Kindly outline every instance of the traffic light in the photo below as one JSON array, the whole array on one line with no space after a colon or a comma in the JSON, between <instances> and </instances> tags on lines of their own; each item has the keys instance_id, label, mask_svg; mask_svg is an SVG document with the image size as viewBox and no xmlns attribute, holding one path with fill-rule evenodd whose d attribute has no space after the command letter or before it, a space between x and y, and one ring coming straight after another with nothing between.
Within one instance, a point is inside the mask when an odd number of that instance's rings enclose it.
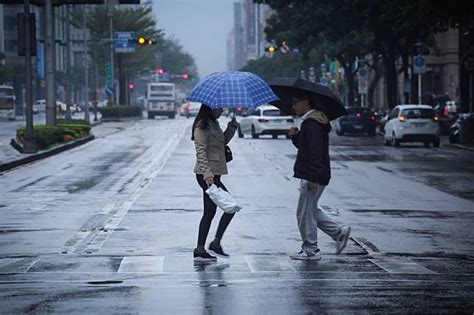
<instances>
[{"instance_id":1,"label":"traffic light","mask_svg":"<svg viewBox=\"0 0 474 315\"><path fill-rule=\"evenodd\" d=\"M266 46L266 51L270 53L274 53L276 51L276 47L272 45L271 45L267 47Z\"/></svg>"},{"instance_id":2,"label":"traffic light","mask_svg":"<svg viewBox=\"0 0 474 315\"><path fill-rule=\"evenodd\" d=\"M184 73L180 75L181 77L182 78L186 80L190 77L189 76L187 73Z\"/></svg>"},{"instance_id":3,"label":"traffic light","mask_svg":"<svg viewBox=\"0 0 474 315\"><path fill-rule=\"evenodd\" d=\"M140 36L136 38L136 43L141 46L146 45L155 45L157 42L157 40L153 38L150 37Z\"/></svg>"},{"instance_id":4,"label":"traffic light","mask_svg":"<svg viewBox=\"0 0 474 315\"><path fill-rule=\"evenodd\" d=\"M160 67L161 68L156 68L155 71L157 75L161 75L164 74L164 69Z\"/></svg>"},{"instance_id":5,"label":"traffic light","mask_svg":"<svg viewBox=\"0 0 474 315\"><path fill-rule=\"evenodd\" d=\"M132 92L134 91L135 85L133 82L130 82L128 85L129 90Z\"/></svg>"}]
</instances>

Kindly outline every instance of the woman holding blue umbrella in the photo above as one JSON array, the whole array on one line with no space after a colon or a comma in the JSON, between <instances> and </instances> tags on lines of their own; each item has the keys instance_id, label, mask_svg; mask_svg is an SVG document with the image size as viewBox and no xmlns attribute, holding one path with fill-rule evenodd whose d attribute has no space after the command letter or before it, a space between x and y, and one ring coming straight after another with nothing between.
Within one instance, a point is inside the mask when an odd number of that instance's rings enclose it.
<instances>
[{"instance_id":1,"label":"woman holding blue umbrella","mask_svg":"<svg viewBox=\"0 0 474 315\"><path fill-rule=\"evenodd\" d=\"M216 212L217 207L205 192L212 183L227 191L220 177L228 173L225 154L225 146L232 139L238 126L237 122L234 117L228 124L226 130L222 131L217 120L223 112L223 108L254 108L258 106L278 99L269 86L258 76L248 72L231 71L211 74L201 81L190 93L188 100L199 102L203 104L193 124L192 131L192 139L195 143L197 161L194 170L198 183L203 191L204 211L199 226L198 242L193 254L195 261L217 261L216 257L210 255L205 249L205 244L211 224ZM224 213L220 219L215 238L209 245L209 251L217 256L225 258L230 257L222 250L221 240L226 229L235 214Z\"/></svg>"},{"instance_id":2,"label":"woman holding blue umbrella","mask_svg":"<svg viewBox=\"0 0 474 315\"><path fill-rule=\"evenodd\" d=\"M193 124L192 135L192 139L195 143L197 161L194 170L198 184L203 189L203 199L204 211L199 226L199 230L197 246L193 254L195 261L215 261L216 257L210 255L205 249L205 244L213 218L215 216L217 207L205 191L213 184L227 191L227 189L221 181L221 175L228 174L227 164L225 156L225 146L232 138L237 130L238 124L235 118L230 121L225 131L222 131L217 120L222 113L222 109L213 109L203 104L200 109ZM218 256L225 258L230 257L222 249L220 242L227 227L231 221L235 213L223 213L214 239L209 246L209 251Z\"/></svg>"}]
</instances>

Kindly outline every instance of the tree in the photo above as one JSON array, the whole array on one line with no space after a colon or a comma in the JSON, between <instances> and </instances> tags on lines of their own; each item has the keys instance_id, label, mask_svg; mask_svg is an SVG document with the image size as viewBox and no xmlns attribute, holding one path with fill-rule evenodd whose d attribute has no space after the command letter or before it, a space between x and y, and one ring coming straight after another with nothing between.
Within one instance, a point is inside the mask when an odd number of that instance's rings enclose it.
<instances>
[{"instance_id":1,"label":"tree","mask_svg":"<svg viewBox=\"0 0 474 315\"><path fill-rule=\"evenodd\" d=\"M129 80L146 68L155 68L157 65L157 53L160 49L162 37L161 31L157 30L155 20L153 19L151 7L140 7L136 8L115 6L110 7L104 6L96 6L88 13L87 22L90 30L92 43L89 48L94 52L95 60L101 73L105 73L105 67L109 57L110 48L112 43L110 43L109 13L112 18L113 32L135 32L137 35L155 39L158 44L150 45L137 46L134 53L114 53L114 60L114 74L119 78L120 100L120 104L126 104L127 84ZM83 13L77 11L74 15L74 22L79 28L82 23Z\"/></svg>"}]
</instances>

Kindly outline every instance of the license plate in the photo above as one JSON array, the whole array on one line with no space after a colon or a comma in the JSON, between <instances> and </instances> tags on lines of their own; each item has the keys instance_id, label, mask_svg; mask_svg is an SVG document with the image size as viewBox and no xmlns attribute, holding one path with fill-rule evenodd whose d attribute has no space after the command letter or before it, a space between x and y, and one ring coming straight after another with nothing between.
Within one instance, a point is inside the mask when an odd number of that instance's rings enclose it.
<instances>
[{"instance_id":1,"label":"license plate","mask_svg":"<svg viewBox=\"0 0 474 315\"><path fill-rule=\"evenodd\" d=\"M423 123L416 123L415 122L414 127L423 127L426 125Z\"/></svg>"},{"instance_id":2,"label":"license plate","mask_svg":"<svg viewBox=\"0 0 474 315\"><path fill-rule=\"evenodd\" d=\"M357 129L361 129L364 127L360 125L354 125L354 128Z\"/></svg>"}]
</instances>

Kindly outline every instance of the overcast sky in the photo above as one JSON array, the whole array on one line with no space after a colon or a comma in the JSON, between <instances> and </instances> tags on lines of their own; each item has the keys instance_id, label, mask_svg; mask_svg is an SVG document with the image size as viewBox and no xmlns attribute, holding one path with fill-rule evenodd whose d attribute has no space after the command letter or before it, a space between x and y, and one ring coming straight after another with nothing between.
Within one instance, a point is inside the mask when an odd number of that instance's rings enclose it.
<instances>
[{"instance_id":1,"label":"overcast sky","mask_svg":"<svg viewBox=\"0 0 474 315\"><path fill-rule=\"evenodd\" d=\"M163 30L167 36L172 36L178 40L186 52L190 53L194 57L201 78L213 72L226 70L226 38L233 25L233 3L237 0L153 0L153 10L157 18L158 24L158 28Z\"/></svg>"}]
</instances>

